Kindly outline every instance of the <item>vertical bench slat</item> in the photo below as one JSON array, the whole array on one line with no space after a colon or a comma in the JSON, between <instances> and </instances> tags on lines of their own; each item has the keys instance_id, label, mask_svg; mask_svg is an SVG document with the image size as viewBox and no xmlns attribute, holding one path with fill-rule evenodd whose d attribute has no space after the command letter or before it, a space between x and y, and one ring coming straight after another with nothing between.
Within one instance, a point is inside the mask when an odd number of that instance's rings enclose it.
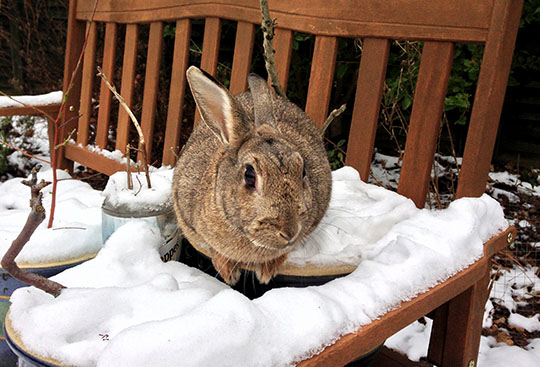
<instances>
[{"instance_id":1,"label":"vertical bench slat","mask_svg":"<svg viewBox=\"0 0 540 367\"><path fill-rule=\"evenodd\" d=\"M417 207L424 208L426 197L440 126L448 82L450 75L454 48L452 42L432 42L426 41L423 48L419 73L415 92L414 101L407 138L402 168L399 181L398 192L412 199Z\"/></svg>"},{"instance_id":2,"label":"vertical bench slat","mask_svg":"<svg viewBox=\"0 0 540 367\"><path fill-rule=\"evenodd\" d=\"M517 31L520 18L521 0L516 0L508 3L496 2L491 22L493 28L488 35L483 57L469 126L462 167L460 172L456 197L473 196L479 196L485 192L485 187L492 155L498 130L498 126L506 89L506 85L511 65ZM501 35L505 35L501 42Z\"/></svg>"},{"instance_id":3,"label":"vertical bench slat","mask_svg":"<svg viewBox=\"0 0 540 367\"><path fill-rule=\"evenodd\" d=\"M82 84L81 89L81 98L80 113L81 117L79 118L77 136L77 143L86 146L88 142L90 119L92 112L92 96L95 76L96 72L95 65L95 60L97 37L97 26L96 22L87 23L88 35L87 43L83 59Z\"/></svg>"},{"instance_id":4,"label":"vertical bench slat","mask_svg":"<svg viewBox=\"0 0 540 367\"><path fill-rule=\"evenodd\" d=\"M315 47L312 62L306 107L305 109L306 113L314 122L319 129L327 118L330 99L337 52L338 39L335 37L321 36L317 36L315 43Z\"/></svg>"},{"instance_id":5,"label":"vertical bench slat","mask_svg":"<svg viewBox=\"0 0 540 367\"><path fill-rule=\"evenodd\" d=\"M79 62L85 37L86 23L76 20L76 0L69 0L67 33L63 80L63 90L65 101L62 120L58 130L59 141L55 141L55 136L49 136L53 141L53 146L62 142L67 138L73 129L77 128L77 118L80 112L80 105L82 70L74 74ZM73 170L73 161L66 157L66 150L65 146L60 146L57 152L57 169L68 170ZM67 95L68 90L70 91Z\"/></svg>"},{"instance_id":6,"label":"vertical bench slat","mask_svg":"<svg viewBox=\"0 0 540 367\"><path fill-rule=\"evenodd\" d=\"M138 28L137 24L127 24L126 30L121 83L121 94L125 101L128 107L132 108L134 85L136 66L138 35ZM120 104L119 107L116 144L116 149L124 153L129 140L129 134L131 122L128 114Z\"/></svg>"},{"instance_id":7,"label":"vertical bench slat","mask_svg":"<svg viewBox=\"0 0 540 367\"><path fill-rule=\"evenodd\" d=\"M287 84L292 52L293 38L293 33L291 30L276 28L275 31L274 41L275 57L276 70L282 87L285 92L287 89Z\"/></svg>"},{"instance_id":8,"label":"vertical bench slat","mask_svg":"<svg viewBox=\"0 0 540 367\"><path fill-rule=\"evenodd\" d=\"M375 138L379 116L390 46L390 40L386 39L381 39L369 38L364 41L358 79L351 125L348 142L351 142L348 147L346 159L346 165L352 166L358 170L362 179L367 182L369 176Z\"/></svg>"},{"instance_id":9,"label":"vertical bench slat","mask_svg":"<svg viewBox=\"0 0 540 367\"><path fill-rule=\"evenodd\" d=\"M204 34L202 55L201 62L201 68L208 73L215 76L217 68L218 60L218 56L220 44L221 30L221 19L217 18L207 18L205 22L205 27Z\"/></svg>"},{"instance_id":10,"label":"vertical bench slat","mask_svg":"<svg viewBox=\"0 0 540 367\"><path fill-rule=\"evenodd\" d=\"M247 88L247 76L251 69L251 62L254 44L255 28L254 24L245 22L238 22L236 36L234 54L232 68L230 88L231 93L234 95L244 92Z\"/></svg>"},{"instance_id":11,"label":"vertical bench slat","mask_svg":"<svg viewBox=\"0 0 540 367\"><path fill-rule=\"evenodd\" d=\"M221 18L206 18L205 25L201 63L201 69L214 76L216 75L221 33ZM198 109L195 110L194 125L200 120L200 115Z\"/></svg>"},{"instance_id":12,"label":"vertical bench slat","mask_svg":"<svg viewBox=\"0 0 540 367\"><path fill-rule=\"evenodd\" d=\"M182 125L182 120L185 90L186 86L186 72L188 65L191 28L191 21L187 19L177 21L171 79L168 110L163 155L163 164L171 166L175 164L176 159L175 155L179 141Z\"/></svg>"},{"instance_id":13,"label":"vertical bench slat","mask_svg":"<svg viewBox=\"0 0 540 367\"><path fill-rule=\"evenodd\" d=\"M100 93L99 108L97 124L96 145L102 148L107 148L108 130L110 119L112 96L111 92L102 80L100 88ZM106 26L104 46L104 52L102 69L105 74L112 83L114 79L114 64L116 53L117 23L107 23Z\"/></svg>"},{"instance_id":14,"label":"vertical bench slat","mask_svg":"<svg viewBox=\"0 0 540 367\"><path fill-rule=\"evenodd\" d=\"M152 140L154 128L156 107L161 59L163 39L163 22L153 22L150 26L145 76L143 98L143 103L140 123L146 144L146 151L148 159L150 159L152 150ZM140 151L138 155L138 160L142 160L142 154ZM150 165L152 162L148 162Z\"/></svg>"}]
</instances>

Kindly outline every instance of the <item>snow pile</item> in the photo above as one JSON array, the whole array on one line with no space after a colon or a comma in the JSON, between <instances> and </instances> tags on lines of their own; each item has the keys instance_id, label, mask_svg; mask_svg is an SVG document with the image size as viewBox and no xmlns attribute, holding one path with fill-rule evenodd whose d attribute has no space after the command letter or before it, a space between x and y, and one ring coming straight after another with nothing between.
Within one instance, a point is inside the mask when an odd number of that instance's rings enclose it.
<instances>
[{"instance_id":1,"label":"snow pile","mask_svg":"<svg viewBox=\"0 0 540 367\"><path fill-rule=\"evenodd\" d=\"M170 169L154 170L150 175L152 188L148 189L146 177L144 173L132 173L133 189L127 189L127 172L118 172L110 176L103 194L108 208L122 209L131 212L135 212L146 211L157 208L164 209L172 206L171 197L171 191L173 170Z\"/></svg>"},{"instance_id":2,"label":"snow pile","mask_svg":"<svg viewBox=\"0 0 540 367\"><path fill-rule=\"evenodd\" d=\"M38 106L54 104L59 104L62 102L62 98L63 94L62 91L55 91L46 94L31 96L12 96L12 98L5 96L0 96L0 108L13 107L23 107L25 103L25 105Z\"/></svg>"},{"instance_id":3,"label":"snow pile","mask_svg":"<svg viewBox=\"0 0 540 367\"><path fill-rule=\"evenodd\" d=\"M498 343L494 337L490 337L481 336L477 366L482 367L495 367L518 366L528 367L537 366L540 359L540 339L531 339L529 345L524 348L514 345L510 346L502 342ZM432 320L426 318L426 325L416 321L388 339L385 343L385 346L403 353L412 361L418 361L423 357L427 357L429 339L432 326ZM533 322L538 320L538 316L531 318ZM530 319L525 323L528 325L532 323ZM511 318L513 315L521 316L517 314L511 314Z\"/></svg>"},{"instance_id":4,"label":"snow pile","mask_svg":"<svg viewBox=\"0 0 540 367\"><path fill-rule=\"evenodd\" d=\"M490 197L457 200L446 211L417 210L409 201L392 192L361 183L356 172L348 167L334 173L335 186L330 210L323 221L329 226L313 235L323 254L319 257L308 256L312 262L322 261L334 250L333 244L340 241L348 258L359 261L358 268L351 274L321 286L298 289L288 288L275 289L252 301L202 273L179 263L161 263L157 249L159 238L156 230L142 222L130 222L118 230L107 242L97 258L58 275L55 279L70 287L56 299L34 288L18 289L12 297L11 320L26 346L39 354L61 360L66 364L108 366L235 366L286 366L315 353L341 336L357 329L421 292L433 286L474 262L482 253L482 243L507 226L500 206ZM309 241L297 251L310 255L312 250ZM345 227L330 233L330 227Z\"/></svg>"},{"instance_id":5,"label":"snow pile","mask_svg":"<svg viewBox=\"0 0 540 367\"><path fill-rule=\"evenodd\" d=\"M20 254L15 260L19 263L27 263L31 264L55 262L78 257L87 254L96 252L102 247L101 234L101 212L100 208L102 200L99 192L94 190L86 183L72 179L68 173L58 170L58 188L56 212L53 228L47 230L47 226L51 197L52 184L42 190L44 206L48 217L43 221ZM22 178L15 178L0 184L0 257L5 253L13 241L17 237L25 223L29 212L30 189L21 183ZM38 173L38 180L52 181L52 169Z\"/></svg>"}]
</instances>

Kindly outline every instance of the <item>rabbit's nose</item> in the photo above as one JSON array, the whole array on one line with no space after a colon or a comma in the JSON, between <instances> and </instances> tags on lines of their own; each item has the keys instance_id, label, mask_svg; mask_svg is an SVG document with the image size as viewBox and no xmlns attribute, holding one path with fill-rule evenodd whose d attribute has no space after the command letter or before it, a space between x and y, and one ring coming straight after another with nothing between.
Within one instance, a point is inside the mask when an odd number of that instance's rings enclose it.
<instances>
[{"instance_id":1,"label":"rabbit's nose","mask_svg":"<svg viewBox=\"0 0 540 367\"><path fill-rule=\"evenodd\" d=\"M290 231L283 230L279 232L279 235L282 240L284 240L286 246L289 246L295 243L295 242L298 238L300 234L302 227L301 225L297 225L294 231L288 230Z\"/></svg>"}]
</instances>

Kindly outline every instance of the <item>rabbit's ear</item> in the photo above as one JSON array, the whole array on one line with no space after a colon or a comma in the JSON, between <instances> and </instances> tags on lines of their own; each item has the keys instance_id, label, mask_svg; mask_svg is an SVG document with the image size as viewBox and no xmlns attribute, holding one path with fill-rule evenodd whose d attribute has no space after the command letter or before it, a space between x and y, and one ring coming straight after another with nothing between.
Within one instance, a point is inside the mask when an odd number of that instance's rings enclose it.
<instances>
[{"instance_id":1,"label":"rabbit's ear","mask_svg":"<svg viewBox=\"0 0 540 367\"><path fill-rule=\"evenodd\" d=\"M273 102L272 93L265 79L262 78L256 74L249 74L248 79L249 88L251 93L254 107L255 123L256 126L267 124L271 126L275 126L275 120L273 112Z\"/></svg>"},{"instance_id":2,"label":"rabbit's ear","mask_svg":"<svg viewBox=\"0 0 540 367\"><path fill-rule=\"evenodd\" d=\"M221 141L225 145L233 145L238 144L249 130L247 126L243 126L244 122L237 111L236 102L231 93L210 75L194 66L191 66L186 72L189 85L202 118L208 127Z\"/></svg>"}]
</instances>

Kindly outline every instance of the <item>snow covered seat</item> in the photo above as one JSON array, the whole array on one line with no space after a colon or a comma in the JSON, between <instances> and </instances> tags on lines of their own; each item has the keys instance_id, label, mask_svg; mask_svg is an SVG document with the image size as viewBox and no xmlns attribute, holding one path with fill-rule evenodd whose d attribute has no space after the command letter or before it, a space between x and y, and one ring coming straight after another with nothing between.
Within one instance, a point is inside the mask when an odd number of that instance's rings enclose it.
<instances>
[{"instance_id":1,"label":"snow covered seat","mask_svg":"<svg viewBox=\"0 0 540 367\"><path fill-rule=\"evenodd\" d=\"M479 275L485 274L490 265L487 260L492 253L506 244L506 239L487 241L499 232L512 233L497 202L488 196L457 199L445 210L418 209L411 200L384 188L362 182L354 169L346 167L334 172L332 199L321 226L291 256L291 263L334 264L353 264L358 268L351 274L317 287L272 289L258 299L251 300L201 271L177 262L162 263L158 250L162 240L150 224L141 220L127 223L112 235L96 258L60 274L55 279L68 286L57 299L34 288L19 289L13 296L8 327L13 341L39 356L52 358L64 365L137 366L286 366L311 356L299 365L342 365L360 353L377 347L389 334L395 332L442 301L448 300L454 292L466 291ZM83 234L90 239L97 236L91 232ZM332 343L322 354L311 357ZM459 312L468 313L467 304ZM470 306L483 308L483 303Z\"/></svg>"},{"instance_id":2,"label":"snow covered seat","mask_svg":"<svg viewBox=\"0 0 540 367\"><path fill-rule=\"evenodd\" d=\"M455 43L478 43L484 46L483 54L458 183L456 198L481 197L484 192L505 92L523 0L483 0L472 3L465 0L373 0L360 2L313 0L270 0L270 16L277 19L274 43L277 68L283 86L287 85L295 32L313 35L315 40L305 111L320 127L328 114L338 47L340 37L363 39L363 50L359 67L354 106L347 106L353 112L347 148L346 164L357 169L364 181L369 175L390 47L392 40L424 41L399 183L398 192L411 199L418 208L424 207L452 64ZM183 129L184 115L185 71L189 65L190 34L193 28L200 32L204 19L204 35L200 67L215 76L217 70L223 19L236 23L236 36L229 89L235 94L244 91L251 65L256 27L260 22L259 2L255 0L218 0L202 3L190 0L120 1L70 0L65 76L71 76L76 68L83 46L87 45L83 60L67 99L66 112L60 125L61 137L67 138L75 128L74 139L60 148L61 168L70 168L75 161L109 175L125 167L106 149L117 149L122 155L129 140L129 118L121 109L116 119L109 90L95 81L96 54L103 47L102 69L117 84L128 105L139 106L143 130L148 141L146 148L166 165L173 165ZM481 316L487 293L491 257L515 238L515 229L509 228L490 239L484 237L483 251L470 266L369 323L346 335L337 333L324 343L333 344L299 365L340 366L367 352L404 326L426 314L435 318L428 359L439 366L467 366L476 360L481 329ZM158 97L165 25L175 21L172 72L165 78L170 79L167 115L158 121L156 110L161 101ZM148 47L139 55L139 35L148 36ZM157 122L162 122L163 139L152 139ZM137 61L147 60L143 76L136 73ZM134 91L142 85L141 100L136 101ZM91 98L99 94L99 108L95 109ZM225 306L234 307L236 300L225 301ZM350 297L356 297L358 290L350 289ZM121 70L121 77L115 79L115 70ZM291 321L287 326L307 325ZM220 318L210 318L219 327ZM243 319L231 317L231 324ZM238 345L231 343L228 348L233 349Z\"/></svg>"}]
</instances>

